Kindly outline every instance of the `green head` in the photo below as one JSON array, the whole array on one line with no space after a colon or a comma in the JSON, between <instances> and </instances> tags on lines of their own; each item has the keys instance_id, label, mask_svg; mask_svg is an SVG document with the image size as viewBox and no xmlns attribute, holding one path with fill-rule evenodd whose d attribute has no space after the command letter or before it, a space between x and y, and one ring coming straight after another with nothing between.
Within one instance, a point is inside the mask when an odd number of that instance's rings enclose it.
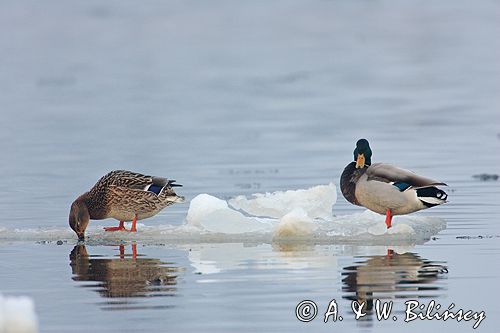
<instances>
[{"instance_id":1,"label":"green head","mask_svg":"<svg viewBox=\"0 0 500 333\"><path fill-rule=\"evenodd\" d=\"M362 168L366 165L371 165L371 160L372 152L369 143L366 139L359 139L356 144L356 147L353 153L354 155L354 161L356 161L356 168Z\"/></svg>"}]
</instances>

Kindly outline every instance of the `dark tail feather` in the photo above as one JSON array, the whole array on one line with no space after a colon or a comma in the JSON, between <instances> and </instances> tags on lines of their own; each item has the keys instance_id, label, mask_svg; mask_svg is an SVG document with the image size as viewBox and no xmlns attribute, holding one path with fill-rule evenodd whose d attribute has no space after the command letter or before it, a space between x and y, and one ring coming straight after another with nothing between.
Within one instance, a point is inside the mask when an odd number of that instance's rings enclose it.
<instances>
[{"instance_id":1,"label":"dark tail feather","mask_svg":"<svg viewBox=\"0 0 500 333\"><path fill-rule=\"evenodd\" d=\"M168 183L169 186L172 187L181 187L184 185L180 184L175 184L176 180L169 180Z\"/></svg>"},{"instance_id":2,"label":"dark tail feather","mask_svg":"<svg viewBox=\"0 0 500 333\"><path fill-rule=\"evenodd\" d=\"M445 203L447 198L447 193L442 190L438 188L434 187L426 187L417 189L416 188L417 196L422 202L425 206L430 207L431 207Z\"/></svg>"}]
</instances>

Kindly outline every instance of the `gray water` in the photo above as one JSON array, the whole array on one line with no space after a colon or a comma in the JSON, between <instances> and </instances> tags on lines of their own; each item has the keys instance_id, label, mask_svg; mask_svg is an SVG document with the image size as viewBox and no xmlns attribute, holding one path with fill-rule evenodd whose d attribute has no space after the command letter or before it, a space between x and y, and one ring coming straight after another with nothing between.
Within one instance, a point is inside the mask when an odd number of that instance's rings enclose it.
<instances>
[{"instance_id":1,"label":"gray water","mask_svg":"<svg viewBox=\"0 0 500 333\"><path fill-rule=\"evenodd\" d=\"M0 151L3 157L0 166L0 292L6 295L27 295L34 299L41 332L228 331L348 331L379 332L420 331L470 332L474 322L420 320L404 323L404 301L415 299L426 304L433 299L447 309L451 303L464 310L485 311L486 318L476 331L493 332L500 322L498 295L500 240L498 182L474 179L473 174L499 174L500 20L499 2L448 1L431 2L409 1L353 1L197 2L5 1L0 2ZM66 237L69 204L109 170L127 169L176 179L185 186L179 192L188 199L143 222L147 225L182 225L191 199L201 192L224 198L261 192L303 188L337 181L345 165L350 162L355 141L362 136L370 139L376 161L390 162L448 183L449 204L415 214L443 218L448 227L428 240L398 248L394 245L348 244L229 242L171 244L142 242L139 233L135 242L90 243L77 247L76 237ZM363 319L355 321L350 300L379 299L393 302L397 320L376 320L373 310ZM314 300L320 312L312 322L302 323L295 316L295 308L301 300ZM323 315L330 300L335 299L344 321L323 323ZM334 214L352 214L363 210L339 198L333 209ZM62 230L62 245L45 239L44 230ZM38 239L22 240L25 230L39 231Z\"/></svg>"}]
</instances>

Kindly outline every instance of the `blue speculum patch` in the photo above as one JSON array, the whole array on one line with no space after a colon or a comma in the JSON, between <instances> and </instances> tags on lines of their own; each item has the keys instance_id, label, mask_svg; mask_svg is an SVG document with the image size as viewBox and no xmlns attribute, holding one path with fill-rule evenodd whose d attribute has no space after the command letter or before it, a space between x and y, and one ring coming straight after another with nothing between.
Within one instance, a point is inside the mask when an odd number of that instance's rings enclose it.
<instances>
[{"instance_id":1,"label":"blue speculum patch","mask_svg":"<svg viewBox=\"0 0 500 333\"><path fill-rule=\"evenodd\" d=\"M396 186L402 193L404 191L412 185L402 182L396 182L392 185Z\"/></svg>"},{"instance_id":2,"label":"blue speculum patch","mask_svg":"<svg viewBox=\"0 0 500 333\"><path fill-rule=\"evenodd\" d=\"M148 189L148 191L152 192L158 195L161 191L162 187L157 185L153 185L155 184L151 185Z\"/></svg>"}]
</instances>

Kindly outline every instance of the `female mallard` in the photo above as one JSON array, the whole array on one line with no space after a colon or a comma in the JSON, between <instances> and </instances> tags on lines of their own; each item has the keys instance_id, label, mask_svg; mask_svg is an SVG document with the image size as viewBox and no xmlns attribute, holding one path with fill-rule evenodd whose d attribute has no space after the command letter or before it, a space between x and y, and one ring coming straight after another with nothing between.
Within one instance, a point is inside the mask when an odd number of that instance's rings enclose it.
<instances>
[{"instance_id":1,"label":"female mallard","mask_svg":"<svg viewBox=\"0 0 500 333\"><path fill-rule=\"evenodd\" d=\"M119 227L104 228L107 231L136 231L136 222L153 216L166 207L175 203L184 201L184 197L177 195L172 188L181 184L175 184L175 180L152 176L148 176L124 170L117 170L109 173L100 179L91 190L81 195L72 203L69 218L69 225L75 232L80 240L84 240L84 233L90 219L96 220L110 218L114 218L120 221ZM132 221L132 226L130 230L125 229L123 221Z\"/></svg>"},{"instance_id":2,"label":"female mallard","mask_svg":"<svg viewBox=\"0 0 500 333\"><path fill-rule=\"evenodd\" d=\"M387 164L379 163L371 164L372 153L367 139L359 139L356 144L354 152L354 161L347 165L341 176L340 185L342 193L347 200L356 205L365 207L375 212L386 216L387 229L391 227L392 215L403 215L445 203L447 198L447 194L435 186L447 184L438 181L420 176L410 171Z\"/></svg>"}]
</instances>

